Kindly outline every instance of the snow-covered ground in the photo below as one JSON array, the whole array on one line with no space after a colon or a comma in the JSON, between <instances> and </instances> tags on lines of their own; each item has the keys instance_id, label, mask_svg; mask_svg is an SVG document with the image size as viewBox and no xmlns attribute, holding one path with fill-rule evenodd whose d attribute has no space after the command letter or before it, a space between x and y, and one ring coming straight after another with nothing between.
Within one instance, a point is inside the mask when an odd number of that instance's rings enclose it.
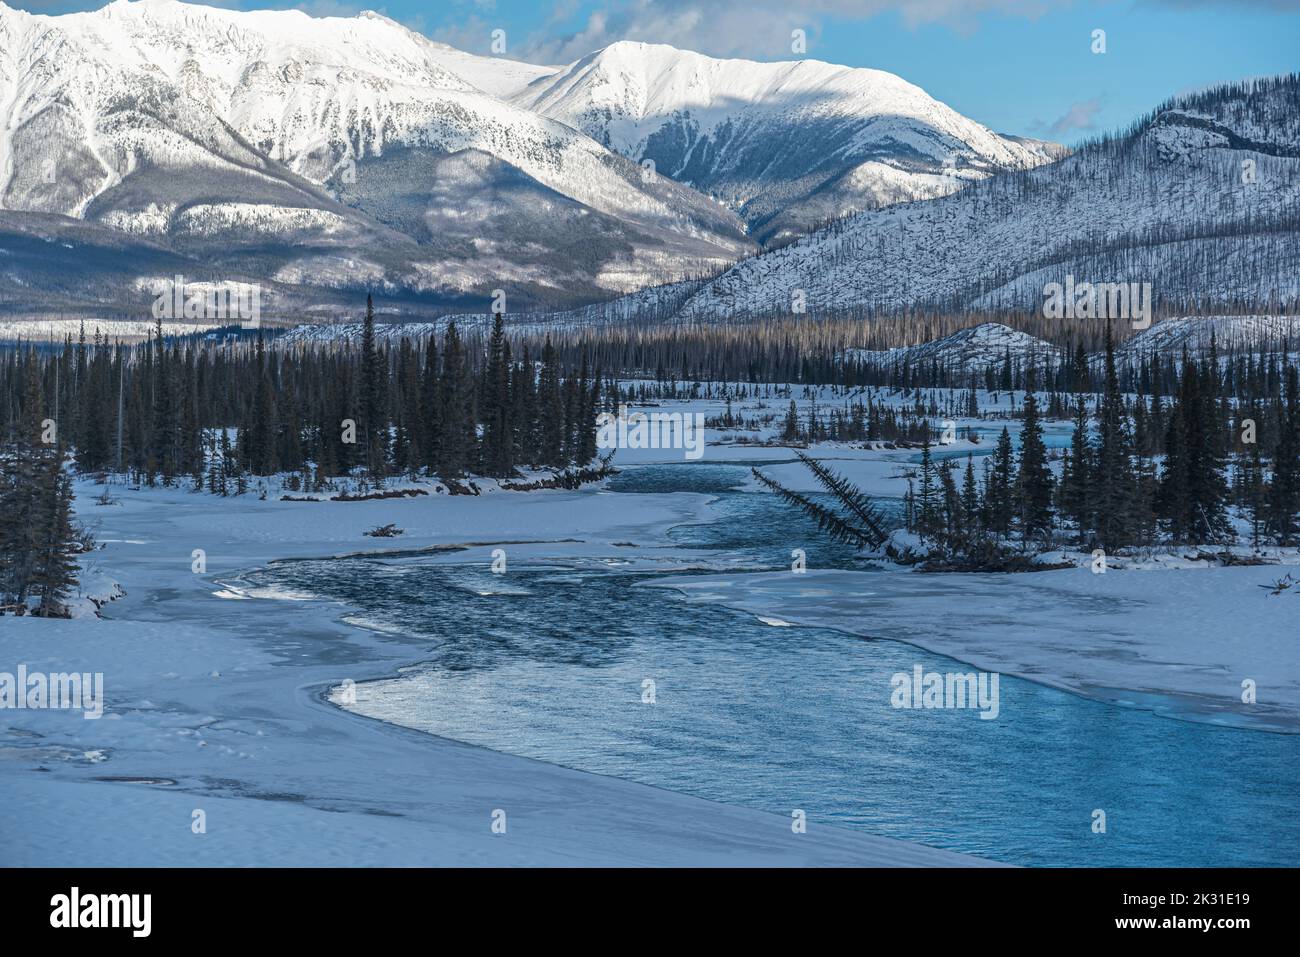
<instances>
[{"instance_id":1,"label":"snow-covered ground","mask_svg":"<svg viewBox=\"0 0 1300 957\"><path fill-rule=\"evenodd\" d=\"M1262 590L1281 573L1272 567L1212 567L1170 556L1113 561L1106 575L1079 568L1025 575L925 575L910 571L729 573L724 556L692 552L667 537L671 526L710 520L710 497L695 493L643 494L602 489L513 493L484 482L481 496L427 496L365 502L292 502L251 494L226 499L179 490L112 488L118 504L96 505L99 487L81 482L76 506L104 546L83 559L88 592L104 598L117 581L127 594L80 622L0 618L0 670L103 672L107 705L99 721L66 711L7 711L0 727L0 793L8 810L0 819L0 864L980 864L971 858L810 822L807 834L793 834L789 816L731 807L456 743L348 714L326 700L343 682L390 676L422 655L420 641L348 623L349 609L288 594L251 593L238 573L280 559L443 547L439 561L488 563L499 546L511 562L579 556L628 560L627 542L641 546L637 563L696 561L713 575L669 582L690 600L722 603L776 622L808 623L910 642L986 669L1015 674L1091 697L1203 720L1290 731L1300 728L1300 657L1295 652L1296 595ZM900 496L917 451L835 445L812 450L875 494ZM781 481L809 488L807 474L786 447L735 443L736 434L711 430L703 461L756 462ZM619 450L616 465L684 461L681 449ZM716 399L659 405L659 410L721 414L726 402ZM392 522L405 531L396 539L367 538L365 531ZM981 408L1005 412L1013 397L980 394ZM733 403L733 413L754 416L762 412L754 398ZM789 400L762 399L779 424ZM1258 704L1242 703L1242 681L1254 682ZM506 834L492 832L495 811L506 812ZM206 833L192 832L195 811L203 812ZM987 451L989 438L954 451ZM1047 423L1059 442L1069 423ZM749 438L770 439L771 424ZM824 389L818 405L837 404Z\"/></svg>"},{"instance_id":2,"label":"snow-covered ground","mask_svg":"<svg viewBox=\"0 0 1300 957\"><path fill-rule=\"evenodd\" d=\"M420 653L410 642L349 626L286 595L279 601L252 601L229 582L233 572L280 557L329 555L381 548L545 540L547 544L505 544L512 561L532 555L608 553L614 541L663 542L664 528L703 517L707 497L575 492L493 493L478 497L438 496L358 503L259 501L251 495L227 500L180 491L116 490L120 505L94 506L95 487L82 484L77 505L107 546L89 559L94 573L109 567L128 595L105 608L106 619L75 622L0 618L0 670L103 672L107 707L99 721L66 710L8 711L0 735L0 788L7 811L0 819L0 863L8 865L739 865L956 865L984 863L961 855L817 824L796 835L788 817L724 805L463 745L350 715L321 699L331 685L388 675ZM364 538L363 531L393 521L407 530L396 542ZM452 560L490 561L491 543L456 553ZM206 573L192 572L195 548L206 551ZM497 811L505 811L506 833L491 829ZM206 833L194 833L195 812L202 812Z\"/></svg>"}]
</instances>

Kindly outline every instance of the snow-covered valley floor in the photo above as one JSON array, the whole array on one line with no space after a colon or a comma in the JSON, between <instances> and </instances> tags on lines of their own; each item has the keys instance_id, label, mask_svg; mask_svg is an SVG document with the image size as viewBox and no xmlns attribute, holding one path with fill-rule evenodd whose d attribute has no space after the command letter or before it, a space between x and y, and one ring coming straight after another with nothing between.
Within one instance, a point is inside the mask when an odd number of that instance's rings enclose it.
<instances>
[{"instance_id":1,"label":"snow-covered valley floor","mask_svg":"<svg viewBox=\"0 0 1300 957\"><path fill-rule=\"evenodd\" d=\"M127 592L95 617L72 622L0 617L0 671L103 672L107 705L99 721L71 711L29 710L0 712L0 865L964 865L987 861L829 825L810 817L806 834L793 832L790 816L732 806L462 744L351 714L327 700L341 682L389 677L422 655L421 639L350 625L346 606L248 590L239 573L281 559L448 547L439 560L488 564L501 547L512 562L583 557L666 568L694 562L709 576L660 582L696 601L720 603L777 622L798 622L904 641L953 658L1102 700L1207 721L1278 731L1300 729L1300 662L1295 594L1270 595L1259 586L1279 577L1274 567L1219 568L1149 561L1095 575L1083 568L1010 576L817 569L814 549L808 571L735 572L719 555L696 552L667 537L670 527L714 520L708 494L611 492L603 488L356 502L297 502L113 487L118 504L96 505L99 486L80 483L77 509L104 547L84 559L86 587L99 594L114 580ZM817 453L877 495L900 494L900 474L915 452L824 447ZM765 470L798 487L805 480L787 448L710 444L705 461L763 462ZM681 460L681 452L644 450L617 456L620 465ZM397 539L370 539L364 531L392 522L406 531ZM1245 679L1259 688L1256 705L1240 700ZM498 811L505 813L505 834L491 827ZM200 548L207 566L193 569Z\"/></svg>"},{"instance_id":2,"label":"snow-covered valley floor","mask_svg":"<svg viewBox=\"0 0 1300 957\"><path fill-rule=\"evenodd\" d=\"M0 617L1 670L103 672L107 702L103 718L87 721L80 712L52 710L7 711L0 732L0 863L7 865L965 865L985 862L953 853L809 822L807 833L793 833L790 818L711 802L448 741L348 714L322 699L330 685L388 675L420 652L416 646L338 621L345 608L321 613L293 600L257 601L223 585L238 570L279 558L349 553L391 545L362 536L366 529L394 520L407 531L394 547L545 540L551 544L507 545L512 561L533 554L602 554L621 541L662 542L662 529L704 515L705 496L627 496L593 490L347 503L306 503L217 498L173 490L117 491L120 505L95 506L93 485L80 485L78 506L106 546L88 562L120 582L128 595L104 608L105 618L70 622ZM457 560L489 561L492 545L483 543L458 553ZM206 551L206 573L192 572L193 550ZM506 833L492 831L496 811L505 811ZM196 810L201 812L206 832L195 833Z\"/></svg>"}]
</instances>

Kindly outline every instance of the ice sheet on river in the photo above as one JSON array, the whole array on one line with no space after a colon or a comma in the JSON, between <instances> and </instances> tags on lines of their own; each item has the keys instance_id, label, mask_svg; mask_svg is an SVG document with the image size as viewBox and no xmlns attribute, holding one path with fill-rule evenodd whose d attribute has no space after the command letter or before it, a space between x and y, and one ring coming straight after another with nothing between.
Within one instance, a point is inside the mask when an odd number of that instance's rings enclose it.
<instances>
[{"instance_id":1,"label":"ice sheet on river","mask_svg":"<svg viewBox=\"0 0 1300 957\"><path fill-rule=\"evenodd\" d=\"M1214 567L1171 570L1112 570L1102 575L1080 569L1012 575L881 573L827 570L708 576L647 584L680 589L688 600L716 602L766 618L812 626L830 627L865 636L902 640L987 670L1010 673L1088 696L1212 722L1294 732L1300 731L1300 600L1290 592L1274 596L1261 586L1277 577L1269 567ZM1245 704L1243 682L1253 682L1257 703Z\"/></svg>"}]
</instances>

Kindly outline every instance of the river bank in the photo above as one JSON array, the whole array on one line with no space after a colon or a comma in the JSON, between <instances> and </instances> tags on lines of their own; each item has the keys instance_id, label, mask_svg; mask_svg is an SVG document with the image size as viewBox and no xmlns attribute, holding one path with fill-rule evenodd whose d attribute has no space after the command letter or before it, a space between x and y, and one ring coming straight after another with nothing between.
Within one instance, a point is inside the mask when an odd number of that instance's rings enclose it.
<instances>
[{"instance_id":1,"label":"river bank","mask_svg":"<svg viewBox=\"0 0 1300 957\"><path fill-rule=\"evenodd\" d=\"M310 606L284 594L269 602L227 587L239 570L281 558L356 552L375 545L363 532L394 519L405 528L403 548L478 542L457 558L490 563L494 541L578 539L563 544L504 545L512 562L543 552L606 556L620 553L616 542L666 543L661 529L703 517L707 496L617 496L593 490L320 504L216 498L174 490L115 490L119 505L94 507L95 486L78 487L79 513L97 524L103 549L92 554L90 572L119 580L127 595L104 608L105 619L64 620L0 619L0 653L30 670L103 672L106 700L104 717L87 721L80 712L48 710L9 711L0 740L0 786L8 809L0 826L0 863L7 865L674 865L954 865L985 863L973 858L808 821L806 833L795 833L787 816L733 807L448 741L348 714L322 699L330 686L389 675L420 655L422 642L343 624L339 605ZM205 570L193 571L196 548L204 552Z\"/></svg>"}]
</instances>

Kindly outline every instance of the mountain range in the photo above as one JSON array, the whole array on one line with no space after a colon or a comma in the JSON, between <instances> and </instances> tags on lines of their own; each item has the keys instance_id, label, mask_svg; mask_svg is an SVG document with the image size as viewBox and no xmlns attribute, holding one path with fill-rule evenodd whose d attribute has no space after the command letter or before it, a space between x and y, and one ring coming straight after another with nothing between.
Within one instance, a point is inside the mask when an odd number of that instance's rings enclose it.
<instances>
[{"instance_id":1,"label":"mountain range","mask_svg":"<svg viewBox=\"0 0 1300 957\"><path fill-rule=\"evenodd\" d=\"M235 11L162 0L115 1L96 11L48 17L0 6L0 305L11 311L140 315L159 280L259 282L268 312L302 319L349 312L366 289L402 313L484 309L494 290L505 290L510 312L576 308L655 286L699 279L851 211L939 195L994 173L1033 167L1059 155L1052 145L999 136L891 74L806 60L784 63L719 60L663 46L619 42L565 67L549 67L456 51L370 11L354 17L312 17L300 11Z\"/></svg>"},{"instance_id":2,"label":"mountain range","mask_svg":"<svg viewBox=\"0 0 1300 957\"><path fill-rule=\"evenodd\" d=\"M1300 75L1233 83L1169 99L1131 127L1068 153L1052 144L995 134L892 74L807 60L772 63L717 59L660 45L618 42L562 67L459 52L379 15L312 17L300 11L233 11L160 0L117 0L94 12L40 17L0 4L0 307L10 314L146 316L159 282L256 282L269 317L309 322L351 317L367 291L393 316L484 315L498 291L509 314L530 325L582 326L623 321L695 323L789 315L861 317L912 310L1037 313L1051 283L1131 283L1147 288L1160 317L1208 311L1278 313L1300 304Z\"/></svg>"},{"instance_id":3,"label":"mountain range","mask_svg":"<svg viewBox=\"0 0 1300 957\"><path fill-rule=\"evenodd\" d=\"M743 218L752 236L765 246L784 242L852 212L952 193L967 183L999 172L1031 168L1064 155L1054 144L999 135L960 114L896 75L878 70L846 67L813 60L768 63L714 58L668 46L625 41L612 44L549 76L537 77L512 101L584 132L612 150L715 197Z\"/></svg>"},{"instance_id":4,"label":"mountain range","mask_svg":"<svg viewBox=\"0 0 1300 957\"><path fill-rule=\"evenodd\" d=\"M953 195L853 214L789 244L745 259L715 278L672 287L675 308L665 317L661 291L639 291L603 310L636 322L643 316L686 323L791 315L859 317L909 310L1042 313L1049 284L1120 283L1148 286L1158 318L1207 311L1276 313L1300 308L1300 73L1219 86L1169 100L1124 132L1098 139L1051 165L976 181Z\"/></svg>"}]
</instances>

